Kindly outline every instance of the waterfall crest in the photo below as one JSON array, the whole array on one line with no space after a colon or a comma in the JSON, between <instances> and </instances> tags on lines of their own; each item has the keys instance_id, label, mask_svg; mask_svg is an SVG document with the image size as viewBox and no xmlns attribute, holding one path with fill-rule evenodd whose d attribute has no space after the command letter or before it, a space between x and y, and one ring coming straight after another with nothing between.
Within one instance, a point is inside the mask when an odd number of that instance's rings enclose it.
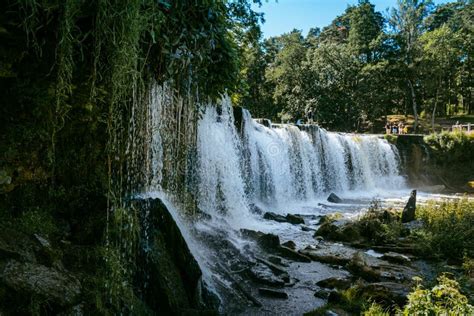
<instances>
[{"instance_id":1,"label":"waterfall crest","mask_svg":"<svg viewBox=\"0 0 474 316\"><path fill-rule=\"evenodd\" d=\"M202 210L219 214L227 211L229 216L240 218L244 217L249 203L260 203L272 205L281 205L293 201L318 200L330 192L343 194L349 191L370 191L378 189L390 190L404 188L404 179L400 174L398 150L384 139L374 135L359 135L329 132L314 125L297 126L288 124L265 126L252 118L249 112L243 108L240 136L235 124L229 98L223 98L220 112L214 107L207 107L198 123L198 147L199 203Z\"/></svg>"}]
</instances>

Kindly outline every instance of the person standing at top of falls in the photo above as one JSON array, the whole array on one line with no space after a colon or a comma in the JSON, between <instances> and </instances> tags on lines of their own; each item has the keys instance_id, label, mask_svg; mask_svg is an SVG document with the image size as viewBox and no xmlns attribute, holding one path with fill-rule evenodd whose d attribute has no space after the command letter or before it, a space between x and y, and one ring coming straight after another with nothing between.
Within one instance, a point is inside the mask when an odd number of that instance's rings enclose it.
<instances>
[{"instance_id":1,"label":"person standing at top of falls","mask_svg":"<svg viewBox=\"0 0 474 316\"><path fill-rule=\"evenodd\" d=\"M400 122L398 124L398 133L399 135L403 134L403 124L404 123Z\"/></svg>"},{"instance_id":2,"label":"person standing at top of falls","mask_svg":"<svg viewBox=\"0 0 474 316\"><path fill-rule=\"evenodd\" d=\"M397 127L396 123L393 123L391 128L392 130L392 134L398 134L398 125Z\"/></svg>"},{"instance_id":3,"label":"person standing at top of falls","mask_svg":"<svg viewBox=\"0 0 474 316\"><path fill-rule=\"evenodd\" d=\"M390 134L391 132L391 126L388 121L387 121L385 125L385 130L386 134Z\"/></svg>"}]
</instances>

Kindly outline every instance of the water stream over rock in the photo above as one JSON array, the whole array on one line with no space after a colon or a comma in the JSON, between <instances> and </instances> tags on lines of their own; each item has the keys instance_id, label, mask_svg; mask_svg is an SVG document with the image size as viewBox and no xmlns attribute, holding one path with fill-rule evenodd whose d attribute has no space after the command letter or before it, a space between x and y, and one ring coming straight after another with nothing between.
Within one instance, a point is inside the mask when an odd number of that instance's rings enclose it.
<instances>
[{"instance_id":1,"label":"water stream over rock","mask_svg":"<svg viewBox=\"0 0 474 316\"><path fill-rule=\"evenodd\" d=\"M181 183L194 198L195 216L190 214L180 194L182 187L162 186L163 176L173 173L165 168L167 159L174 159L166 145L167 130L163 129L166 109L173 100L170 89L153 89L151 94L150 153L151 165L146 195L162 199L179 225L190 250L201 267L207 285L220 301L220 312L233 314L270 313L298 314L322 305L324 300L314 297L317 281L331 277L344 277L348 273L338 267L315 262L297 251L315 243L314 232L318 228L319 216L337 211L353 215L363 211L374 197L387 198L407 196L409 191L402 173L398 149L378 135L360 135L329 132L315 125L272 124L267 120L254 120L246 109L233 108L229 97L223 97L220 103L203 105L195 129L196 136L191 155L186 157L186 169L173 171L184 179ZM264 219L263 213L270 211L276 216L291 214L288 222ZM325 200L332 191L344 199L336 205Z\"/></svg>"}]
</instances>

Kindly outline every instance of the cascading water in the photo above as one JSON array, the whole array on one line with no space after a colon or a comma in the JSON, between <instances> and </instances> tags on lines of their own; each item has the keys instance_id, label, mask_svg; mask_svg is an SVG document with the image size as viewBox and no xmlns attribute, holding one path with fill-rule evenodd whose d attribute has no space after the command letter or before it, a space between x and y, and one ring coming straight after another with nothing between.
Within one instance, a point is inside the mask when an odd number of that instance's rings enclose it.
<instances>
[{"instance_id":1,"label":"cascading water","mask_svg":"<svg viewBox=\"0 0 474 316\"><path fill-rule=\"evenodd\" d=\"M401 189L404 185L404 178L400 175L398 154L396 148L385 140L375 135L359 135L328 132L316 126L273 125L275 127L267 127L254 121L247 110L243 110L241 138L235 126L229 99L224 98L219 112L215 107L207 107L202 118L198 124L198 141L199 205L202 210L239 219L245 218L249 202L278 206L294 201L304 201L320 199L330 192L341 194L350 191L368 191Z\"/></svg>"},{"instance_id":2,"label":"cascading water","mask_svg":"<svg viewBox=\"0 0 474 316\"><path fill-rule=\"evenodd\" d=\"M256 205L265 209L283 213L297 203L304 203L312 207L309 212L317 212L320 203L331 191L343 196L369 192L374 195L380 191L403 189L405 181L400 172L398 151L384 139L374 135L358 135L329 132L314 125L272 124L268 121L254 120L246 109L233 109L229 96L222 97L221 103L196 106L202 110L198 120L193 121L194 114L187 114L190 118L183 120L175 113L182 113L182 100L173 97L173 90L166 86L152 89L149 110L149 142L145 148L151 161L145 166L150 174L147 179L148 196L158 196L176 211L172 215L178 223L189 247L204 272L205 282L217 292L227 311L241 309L236 297L242 294L242 286L235 286L234 271L240 271L242 262L254 262L254 254L248 252L249 241L242 238L238 230L245 228L281 234L295 240L312 241L312 232L303 237L300 230L294 231L292 225L262 220L262 214L255 214ZM180 217L186 221L187 214L197 212L189 210L190 206L200 214L208 214L204 220L192 220L190 225L183 225ZM188 131L183 144L180 131ZM234 111L240 111L237 124L234 118ZM183 125L184 121L196 124L188 127ZM308 290L294 289L309 294ZM156 195L150 191L160 191ZM173 126L179 128L176 133Z\"/></svg>"}]
</instances>

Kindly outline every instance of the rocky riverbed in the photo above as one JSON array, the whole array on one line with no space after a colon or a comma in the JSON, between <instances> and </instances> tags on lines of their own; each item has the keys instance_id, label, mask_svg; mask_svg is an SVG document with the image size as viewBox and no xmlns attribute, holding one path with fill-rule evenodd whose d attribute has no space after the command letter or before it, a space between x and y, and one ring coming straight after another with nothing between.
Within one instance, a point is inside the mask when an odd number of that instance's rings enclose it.
<instances>
[{"instance_id":1,"label":"rocky riverbed","mask_svg":"<svg viewBox=\"0 0 474 316\"><path fill-rule=\"evenodd\" d=\"M207 245L216 263L213 267L214 273L220 275L219 283L230 285L225 289L219 289L225 313L246 315L277 314L300 315L328 305L339 315L345 315L340 306L345 307L347 293L352 291L355 299L376 301L384 306L402 306L406 303L408 294L415 284L414 277L421 277L427 282L436 278L436 266L440 263L418 255L416 246L410 240L411 234L422 226L422 222L414 220L402 224L402 210L408 199L406 194L403 199L382 202L373 209L368 200L341 200L339 205L331 203L317 205L316 209L325 211L326 215L288 213L267 211L260 207L254 207L255 215L262 218L262 230L243 228L235 235L223 230L218 238L210 232L200 240ZM390 243L379 240L381 231L374 231L378 225L395 225L400 228L402 236ZM421 203L425 200L422 194Z\"/></svg>"}]
</instances>

